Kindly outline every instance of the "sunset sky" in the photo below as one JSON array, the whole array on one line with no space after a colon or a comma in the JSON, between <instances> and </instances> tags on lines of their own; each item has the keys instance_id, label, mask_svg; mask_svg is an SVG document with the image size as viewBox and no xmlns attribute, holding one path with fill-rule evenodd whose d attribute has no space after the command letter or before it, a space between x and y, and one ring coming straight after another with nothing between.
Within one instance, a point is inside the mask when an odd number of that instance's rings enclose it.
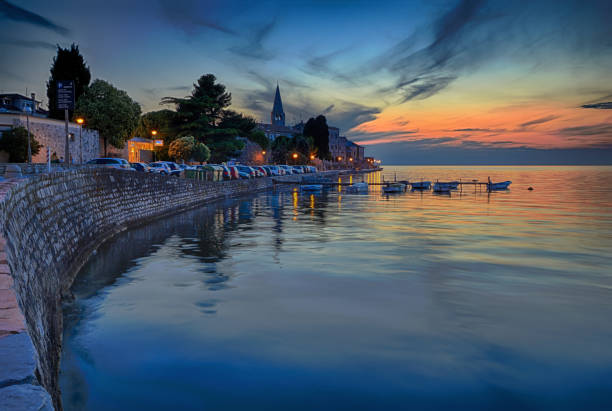
<instances>
[{"instance_id":1,"label":"sunset sky","mask_svg":"<svg viewBox=\"0 0 612 411\"><path fill-rule=\"evenodd\" d=\"M46 102L46 82L56 43L64 47L76 42L91 68L92 79L102 78L127 91L147 111L158 110L161 97L187 95L198 76L211 72L233 93L233 108L268 122L275 88L278 81L289 124L322 113L350 139L367 146L366 153L395 164L430 163L496 163L503 164L612 163L612 4L610 0L554 1L487 1L483 0L363 1L323 0L299 1L198 1L194 0L94 1L0 0L0 20L4 31L0 44L0 89L3 93L33 91Z\"/></svg>"}]
</instances>

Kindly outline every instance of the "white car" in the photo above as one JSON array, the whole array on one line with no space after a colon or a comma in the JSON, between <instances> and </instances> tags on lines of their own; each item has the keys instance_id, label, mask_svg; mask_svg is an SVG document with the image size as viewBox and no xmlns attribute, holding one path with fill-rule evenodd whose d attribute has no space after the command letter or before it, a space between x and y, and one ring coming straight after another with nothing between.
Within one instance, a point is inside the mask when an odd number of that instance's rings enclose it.
<instances>
[{"instance_id":1,"label":"white car","mask_svg":"<svg viewBox=\"0 0 612 411\"><path fill-rule=\"evenodd\" d=\"M162 162L156 162L148 164L152 173L156 173L162 175L169 175L171 174L171 170L168 165Z\"/></svg>"},{"instance_id":2,"label":"white car","mask_svg":"<svg viewBox=\"0 0 612 411\"><path fill-rule=\"evenodd\" d=\"M98 158L90 160L85 164L91 165L95 165L100 166L106 168L112 168L126 170L135 171L127 160L120 158Z\"/></svg>"}]
</instances>

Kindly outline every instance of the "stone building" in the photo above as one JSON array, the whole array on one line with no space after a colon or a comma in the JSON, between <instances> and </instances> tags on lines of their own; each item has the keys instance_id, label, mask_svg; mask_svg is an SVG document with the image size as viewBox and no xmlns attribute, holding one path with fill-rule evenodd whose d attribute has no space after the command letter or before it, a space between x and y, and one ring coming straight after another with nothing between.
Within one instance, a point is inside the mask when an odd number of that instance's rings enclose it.
<instances>
[{"instance_id":1,"label":"stone building","mask_svg":"<svg viewBox=\"0 0 612 411\"><path fill-rule=\"evenodd\" d=\"M58 120L35 116L28 116L29 120L24 113L14 113L0 112L0 132L17 127L22 127L27 128L28 120L30 131L42 146L38 154L32 157L32 163L43 163L47 161L47 148L49 148L51 154L55 153L58 159L63 159L65 152L65 122ZM68 130L69 132L69 149L72 163L79 163L82 154L83 162L99 156L99 137L97 131L85 128L75 123L70 122ZM7 155L0 159L3 161L8 161ZM80 140L82 134L82 145Z\"/></svg>"}]
</instances>

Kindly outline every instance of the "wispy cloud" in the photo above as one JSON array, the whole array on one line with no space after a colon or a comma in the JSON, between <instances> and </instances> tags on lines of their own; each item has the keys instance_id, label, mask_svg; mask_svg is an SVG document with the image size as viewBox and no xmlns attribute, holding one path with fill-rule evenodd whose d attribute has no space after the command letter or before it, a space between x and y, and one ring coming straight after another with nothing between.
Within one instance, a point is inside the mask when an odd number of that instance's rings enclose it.
<instances>
[{"instance_id":1,"label":"wispy cloud","mask_svg":"<svg viewBox=\"0 0 612 411\"><path fill-rule=\"evenodd\" d=\"M520 124L520 127L525 128L532 126L549 122L558 118L559 118L559 116L553 115L543 117L539 118L529 121Z\"/></svg>"},{"instance_id":2,"label":"wispy cloud","mask_svg":"<svg viewBox=\"0 0 612 411\"><path fill-rule=\"evenodd\" d=\"M599 102L601 103L585 104L581 106L582 108L597 109L612 109L612 102Z\"/></svg>"},{"instance_id":3,"label":"wispy cloud","mask_svg":"<svg viewBox=\"0 0 612 411\"><path fill-rule=\"evenodd\" d=\"M252 29L250 34L246 35L247 42L239 46L230 47L229 51L242 57L258 60L267 60L274 57L274 53L264 48L264 43L266 39L274 29L276 25L276 20L272 20L264 25Z\"/></svg>"},{"instance_id":4,"label":"wispy cloud","mask_svg":"<svg viewBox=\"0 0 612 411\"><path fill-rule=\"evenodd\" d=\"M54 31L59 34L64 35L70 34L67 28L58 25L40 15L24 9L18 6L12 4L5 0L0 0L0 16L6 19L31 24Z\"/></svg>"},{"instance_id":5,"label":"wispy cloud","mask_svg":"<svg viewBox=\"0 0 612 411\"><path fill-rule=\"evenodd\" d=\"M602 124L585 125L581 126L569 127L560 129L558 132L560 135L568 137L585 137L598 136L607 139L612 143L612 124L608 123L600 123Z\"/></svg>"},{"instance_id":6,"label":"wispy cloud","mask_svg":"<svg viewBox=\"0 0 612 411\"><path fill-rule=\"evenodd\" d=\"M210 17L210 5L194 0L160 0L162 15L169 23L188 34L193 34L205 30L212 30L228 34L236 34L234 30L216 21Z\"/></svg>"}]
</instances>

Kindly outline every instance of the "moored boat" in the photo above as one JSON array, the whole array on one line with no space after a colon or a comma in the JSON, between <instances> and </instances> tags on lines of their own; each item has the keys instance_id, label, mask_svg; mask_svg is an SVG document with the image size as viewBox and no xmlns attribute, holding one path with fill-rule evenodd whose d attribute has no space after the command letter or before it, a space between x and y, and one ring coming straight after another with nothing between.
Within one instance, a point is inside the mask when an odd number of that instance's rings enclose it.
<instances>
[{"instance_id":1,"label":"moored boat","mask_svg":"<svg viewBox=\"0 0 612 411\"><path fill-rule=\"evenodd\" d=\"M386 186L382 186L382 188L383 192L388 193L393 193L404 192L406 189L406 185L403 183L390 183L390 184Z\"/></svg>"},{"instance_id":2,"label":"moored boat","mask_svg":"<svg viewBox=\"0 0 612 411\"><path fill-rule=\"evenodd\" d=\"M502 182L495 183L489 182L488 184L488 188L490 191L497 190L506 190L512 182L510 181L506 181Z\"/></svg>"},{"instance_id":3,"label":"moored boat","mask_svg":"<svg viewBox=\"0 0 612 411\"><path fill-rule=\"evenodd\" d=\"M452 190L452 185L451 183L441 182L436 182L433 187L433 191L436 192L448 192Z\"/></svg>"},{"instance_id":4,"label":"moored boat","mask_svg":"<svg viewBox=\"0 0 612 411\"><path fill-rule=\"evenodd\" d=\"M412 189L415 190L429 190L431 186L431 182L429 181L422 181L420 182L412 182L411 185Z\"/></svg>"}]
</instances>

